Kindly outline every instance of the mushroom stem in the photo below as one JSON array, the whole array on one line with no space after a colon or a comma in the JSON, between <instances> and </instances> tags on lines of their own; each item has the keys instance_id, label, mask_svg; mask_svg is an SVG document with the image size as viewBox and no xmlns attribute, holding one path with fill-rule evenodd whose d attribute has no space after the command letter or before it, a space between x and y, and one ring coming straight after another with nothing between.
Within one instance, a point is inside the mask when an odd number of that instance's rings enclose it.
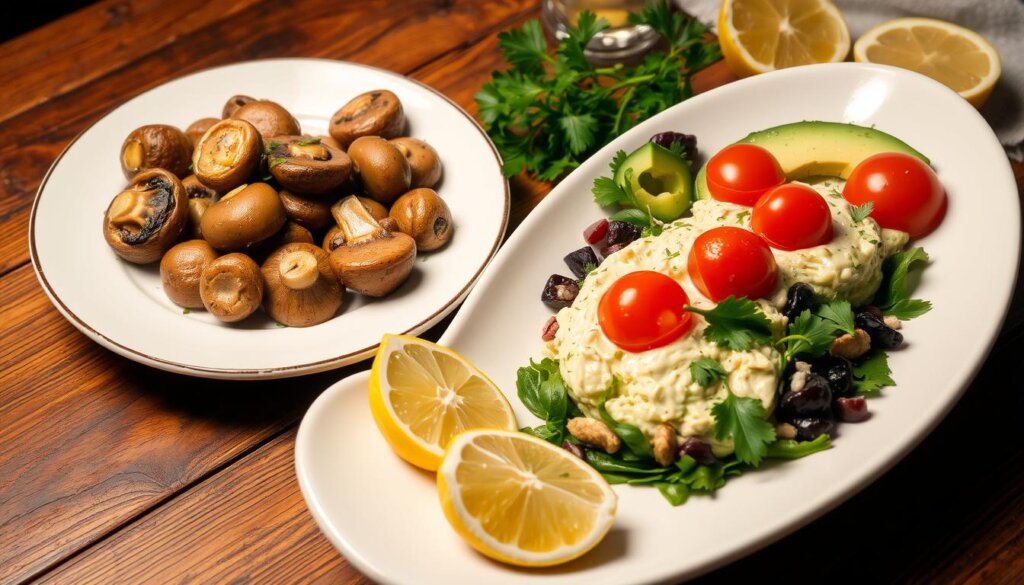
<instances>
[{"instance_id":1,"label":"mushroom stem","mask_svg":"<svg viewBox=\"0 0 1024 585\"><path fill-rule=\"evenodd\" d=\"M356 196L350 195L332 207L332 212L345 237L345 241L350 244L354 244L371 239L379 238L387 233L369 213Z\"/></svg>"},{"instance_id":2,"label":"mushroom stem","mask_svg":"<svg viewBox=\"0 0 1024 585\"><path fill-rule=\"evenodd\" d=\"M310 252L299 250L287 254L282 258L278 268L282 284L292 290L303 290L315 284L319 276L319 270L317 258Z\"/></svg>"},{"instance_id":3,"label":"mushroom stem","mask_svg":"<svg viewBox=\"0 0 1024 585\"><path fill-rule=\"evenodd\" d=\"M327 160L331 157L329 151L318 142L315 144L304 144L292 143L287 146L289 156L317 160Z\"/></svg>"},{"instance_id":4,"label":"mushroom stem","mask_svg":"<svg viewBox=\"0 0 1024 585\"><path fill-rule=\"evenodd\" d=\"M126 190L116 196L109 209L109 219L112 224L120 228L133 227L140 229L145 225L146 193L135 190Z\"/></svg>"}]
</instances>

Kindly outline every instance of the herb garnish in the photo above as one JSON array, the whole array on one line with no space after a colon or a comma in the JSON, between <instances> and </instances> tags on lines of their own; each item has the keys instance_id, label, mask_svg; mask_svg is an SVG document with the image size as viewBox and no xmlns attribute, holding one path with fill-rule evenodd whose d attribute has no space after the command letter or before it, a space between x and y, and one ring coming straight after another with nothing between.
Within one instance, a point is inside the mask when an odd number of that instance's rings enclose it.
<instances>
[{"instance_id":1,"label":"herb garnish","mask_svg":"<svg viewBox=\"0 0 1024 585\"><path fill-rule=\"evenodd\" d=\"M717 440L733 439L736 458L741 462L757 467L767 453L768 445L775 441L776 437L774 427L766 420L768 413L759 399L738 396L733 393L728 383L727 373L718 361L704 357L690 364L691 377L701 386L706 387L720 382L727 391L726 399L714 405L710 411L715 420L714 434Z\"/></svg>"},{"instance_id":2,"label":"herb garnish","mask_svg":"<svg viewBox=\"0 0 1024 585\"><path fill-rule=\"evenodd\" d=\"M757 306L754 302L744 298L738 299L733 296L729 296L712 309L700 309L687 305L684 310L703 316L709 325L704 332L704 337L726 349L747 350L755 346L768 344L771 337L771 322Z\"/></svg>"},{"instance_id":3,"label":"herb garnish","mask_svg":"<svg viewBox=\"0 0 1024 585\"><path fill-rule=\"evenodd\" d=\"M287 158L281 157L272 157L269 161L269 168L274 168L278 166L287 162Z\"/></svg>"},{"instance_id":4,"label":"herb garnish","mask_svg":"<svg viewBox=\"0 0 1024 585\"><path fill-rule=\"evenodd\" d=\"M883 278L882 283L874 299L874 304L882 310L884 314L895 316L902 320L909 320L924 314L931 309L931 303L923 299L911 299L907 278L910 271L918 266L924 267L930 258L923 248L916 247L911 249L896 253L885 259L882 266Z\"/></svg>"},{"instance_id":5,"label":"herb garnish","mask_svg":"<svg viewBox=\"0 0 1024 585\"><path fill-rule=\"evenodd\" d=\"M891 377L891 371L888 364L888 356L884 351L875 350L865 359L853 364L853 386L859 394L873 394L885 387L895 385L895 381Z\"/></svg>"},{"instance_id":6,"label":"herb garnish","mask_svg":"<svg viewBox=\"0 0 1024 585\"><path fill-rule=\"evenodd\" d=\"M852 206L850 212L854 223L860 223L871 214L874 208L874 203L870 201L858 206Z\"/></svg>"},{"instance_id":7,"label":"herb garnish","mask_svg":"<svg viewBox=\"0 0 1024 585\"><path fill-rule=\"evenodd\" d=\"M318 145L321 143L321 138L317 137L311 137L293 143L299 146Z\"/></svg>"}]
</instances>

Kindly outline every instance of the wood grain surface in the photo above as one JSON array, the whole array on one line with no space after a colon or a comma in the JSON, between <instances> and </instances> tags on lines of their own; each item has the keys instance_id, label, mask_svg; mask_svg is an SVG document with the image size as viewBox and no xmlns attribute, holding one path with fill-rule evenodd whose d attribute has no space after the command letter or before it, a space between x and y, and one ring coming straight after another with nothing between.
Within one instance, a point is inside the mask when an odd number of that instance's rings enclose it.
<instances>
[{"instance_id":1,"label":"wood grain surface","mask_svg":"<svg viewBox=\"0 0 1024 585\"><path fill-rule=\"evenodd\" d=\"M230 383L183 378L131 363L89 341L56 312L40 289L27 262L27 219L34 191L54 158L79 132L126 99L170 79L202 68L254 58L303 56L345 59L384 67L423 80L474 113L472 97L492 70L501 66L494 33L537 15L537 1L412 0L341 2L327 0L287 1L105 0L0 46L0 288L0 584L40 581L56 583L365 583L318 532L302 501L294 476L292 453L296 422L312 399L346 371L268 383ZM961 403L924 443L880 480L820 520L764 550L701 579L701 583L734 583L787 572L787 578L813 582L1024 583L1024 447L1016 437L1024 421L1024 400L1015 370L1024 336L1024 296L1019 286L1006 326L990 359ZM548 191L551 186L520 177L513 180L512 229ZM697 89L709 89L733 79L718 63L694 81ZM1024 186L1024 166L1014 165L1019 187Z\"/></svg>"}]
</instances>

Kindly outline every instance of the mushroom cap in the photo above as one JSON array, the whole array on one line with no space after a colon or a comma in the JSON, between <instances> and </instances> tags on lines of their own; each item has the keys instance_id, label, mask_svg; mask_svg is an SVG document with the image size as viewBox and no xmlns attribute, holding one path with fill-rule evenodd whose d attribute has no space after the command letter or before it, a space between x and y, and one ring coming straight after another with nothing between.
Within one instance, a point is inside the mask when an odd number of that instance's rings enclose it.
<instances>
[{"instance_id":1,"label":"mushroom cap","mask_svg":"<svg viewBox=\"0 0 1024 585\"><path fill-rule=\"evenodd\" d=\"M204 304L200 295L200 279L204 268L219 255L205 240L196 239L181 242L170 248L163 256L160 262L160 274L164 292L172 302L182 307L191 308L203 308Z\"/></svg>"},{"instance_id":2,"label":"mushroom cap","mask_svg":"<svg viewBox=\"0 0 1024 585\"><path fill-rule=\"evenodd\" d=\"M273 252L282 246L293 243L305 243L314 244L314 239L311 232L306 228L292 221L287 221L282 228L270 237L246 250L246 253L250 255L256 261L261 263Z\"/></svg>"},{"instance_id":3,"label":"mushroom cap","mask_svg":"<svg viewBox=\"0 0 1024 585\"><path fill-rule=\"evenodd\" d=\"M202 217L200 227L204 238L217 249L229 251L241 250L273 236L286 222L285 210L275 190L265 183L252 183L225 195L213 205L208 208Z\"/></svg>"},{"instance_id":4,"label":"mushroom cap","mask_svg":"<svg viewBox=\"0 0 1024 585\"><path fill-rule=\"evenodd\" d=\"M202 118L189 125L185 131L185 135L190 141L194 148L198 143L199 139L204 135L207 130L215 124L221 119L209 117L210 118Z\"/></svg>"},{"instance_id":5,"label":"mushroom cap","mask_svg":"<svg viewBox=\"0 0 1024 585\"><path fill-rule=\"evenodd\" d=\"M278 322L291 327L304 327L319 324L332 318L342 304L344 290L331 267L328 254L322 249L310 243L291 243L280 247L267 258L261 269L266 286L263 304L266 312Z\"/></svg>"},{"instance_id":6,"label":"mushroom cap","mask_svg":"<svg viewBox=\"0 0 1024 585\"><path fill-rule=\"evenodd\" d=\"M428 188L418 188L410 191L398 198L391 207L390 216L397 224L400 231L413 237L419 250L424 251L435 250L445 245L451 238L453 231L451 212L444 200L434 191Z\"/></svg>"},{"instance_id":7,"label":"mushroom cap","mask_svg":"<svg viewBox=\"0 0 1024 585\"><path fill-rule=\"evenodd\" d=\"M345 244L345 238L344 233L339 226L335 225L330 228L325 235L322 241L322 247L328 254Z\"/></svg>"},{"instance_id":8,"label":"mushroom cap","mask_svg":"<svg viewBox=\"0 0 1024 585\"><path fill-rule=\"evenodd\" d=\"M409 189L411 178L411 169L408 160L397 147L386 140L376 136L366 136L357 139L350 145L348 153L355 164L362 183L368 195L379 202L388 204Z\"/></svg>"},{"instance_id":9,"label":"mushroom cap","mask_svg":"<svg viewBox=\"0 0 1024 585\"><path fill-rule=\"evenodd\" d=\"M229 116L234 119L244 120L252 124L259 132L266 142L276 136L301 134L301 129L299 123L290 112L278 103L267 100L257 100L242 105Z\"/></svg>"},{"instance_id":10,"label":"mushroom cap","mask_svg":"<svg viewBox=\"0 0 1024 585\"><path fill-rule=\"evenodd\" d=\"M205 266L200 278L200 296L205 308L219 320L230 323L243 320L259 308L264 294L264 282L258 265L247 255L240 253L231 253L212 260Z\"/></svg>"},{"instance_id":11,"label":"mushroom cap","mask_svg":"<svg viewBox=\"0 0 1024 585\"><path fill-rule=\"evenodd\" d=\"M375 220L379 221L387 217L388 217L388 208L382 204L368 197L358 196L359 201L363 204L364 207Z\"/></svg>"},{"instance_id":12,"label":"mushroom cap","mask_svg":"<svg viewBox=\"0 0 1024 585\"><path fill-rule=\"evenodd\" d=\"M439 182L442 172L442 167L440 159L435 149L426 142L417 138L407 137L401 137L390 140L406 157L409 161L411 170L411 188L426 187L433 187Z\"/></svg>"},{"instance_id":13,"label":"mushroom cap","mask_svg":"<svg viewBox=\"0 0 1024 585\"><path fill-rule=\"evenodd\" d=\"M219 196L218 192L208 187L201 182L196 175L192 174L182 179L182 184L189 199L202 198L214 200Z\"/></svg>"},{"instance_id":14,"label":"mushroom cap","mask_svg":"<svg viewBox=\"0 0 1024 585\"><path fill-rule=\"evenodd\" d=\"M405 118L403 106L397 95L387 90L374 90L355 97L339 109L332 117L329 128L330 135L346 148L360 136L377 136L388 138L400 136L405 128Z\"/></svg>"},{"instance_id":15,"label":"mushroom cap","mask_svg":"<svg viewBox=\"0 0 1024 585\"><path fill-rule=\"evenodd\" d=\"M343 284L354 291L368 296L377 297L385 296L400 286L409 276L415 263L416 255L416 245L414 240L406 234L385 232L383 237L354 244L346 244L334 250L330 255L330 264Z\"/></svg>"},{"instance_id":16,"label":"mushroom cap","mask_svg":"<svg viewBox=\"0 0 1024 585\"><path fill-rule=\"evenodd\" d=\"M207 209L215 203L214 199L206 198L192 198L188 200L189 215L188 220L188 225L185 231L188 237L195 239L202 238L201 220Z\"/></svg>"},{"instance_id":17,"label":"mushroom cap","mask_svg":"<svg viewBox=\"0 0 1024 585\"><path fill-rule=\"evenodd\" d=\"M188 224L189 210L188 199L183 186L176 176L164 169L150 169L135 176L130 185L113 199L104 214L103 229L105 240L118 255L129 262L143 264L157 261L180 237Z\"/></svg>"},{"instance_id":18,"label":"mushroom cap","mask_svg":"<svg viewBox=\"0 0 1024 585\"><path fill-rule=\"evenodd\" d=\"M320 197L311 197L290 192L282 189L279 194L288 219L311 230L318 230L327 226L333 222L331 211L331 200Z\"/></svg>"},{"instance_id":19,"label":"mushroom cap","mask_svg":"<svg viewBox=\"0 0 1024 585\"><path fill-rule=\"evenodd\" d=\"M130 180L139 173L146 170L156 168L164 169L178 177L183 177L189 174L189 165L193 147L191 140L179 129L170 125L156 124L142 126L132 131L123 142L120 155L121 168L126 178Z\"/></svg>"},{"instance_id":20,"label":"mushroom cap","mask_svg":"<svg viewBox=\"0 0 1024 585\"><path fill-rule=\"evenodd\" d=\"M268 163L270 172L283 188L301 193L314 194L323 194L335 189L348 181L352 171L352 161L346 153L327 144L322 143L319 138L304 136L276 136L270 142Z\"/></svg>"},{"instance_id":21,"label":"mushroom cap","mask_svg":"<svg viewBox=\"0 0 1024 585\"><path fill-rule=\"evenodd\" d=\"M224 106L222 109L222 119L226 119L231 117L233 113L246 104L257 101L256 98L239 94L231 97L226 101Z\"/></svg>"},{"instance_id":22,"label":"mushroom cap","mask_svg":"<svg viewBox=\"0 0 1024 585\"><path fill-rule=\"evenodd\" d=\"M227 119L219 122L208 129L198 142L192 156L193 170L199 181L216 191L225 192L245 183L259 165L262 154L262 139L254 126L242 120Z\"/></svg>"}]
</instances>

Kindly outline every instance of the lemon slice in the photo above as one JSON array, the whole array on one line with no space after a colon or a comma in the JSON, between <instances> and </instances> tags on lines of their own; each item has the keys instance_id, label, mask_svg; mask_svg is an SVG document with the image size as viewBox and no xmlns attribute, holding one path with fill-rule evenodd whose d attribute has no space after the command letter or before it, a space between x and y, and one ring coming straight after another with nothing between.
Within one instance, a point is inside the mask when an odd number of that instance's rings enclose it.
<instances>
[{"instance_id":1,"label":"lemon slice","mask_svg":"<svg viewBox=\"0 0 1024 585\"><path fill-rule=\"evenodd\" d=\"M793 66L842 61L850 50L850 37L844 18L834 4L828 0L723 0L719 13L718 26L719 39L723 55L728 66L736 75L743 77Z\"/></svg>"},{"instance_id":2,"label":"lemon slice","mask_svg":"<svg viewBox=\"0 0 1024 585\"><path fill-rule=\"evenodd\" d=\"M476 428L517 429L515 415L507 400L496 385L466 359L452 350L412 336L385 335L373 362L369 385L369 398L372 415L378 427L394 451L411 464L432 471L437 469L447 443L456 435L466 430Z\"/></svg>"},{"instance_id":3,"label":"lemon slice","mask_svg":"<svg viewBox=\"0 0 1024 585\"><path fill-rule=\"evenodd\" d=\"M515 565L537 567L563 563L586 553L601 541L613 523L617 505L617 496L599 473L569 452L537 438L518 432L475 430L461 434L451 442L437 475L439 494L446 517L458 533L476 549L488 557Z\"/></svg>"},{"instance_id":4,"label":"lemon slice","mask_svg":"<svg viewBox=\"0 0 1024 585\"><path fill-rule=\"evenodd\" d=\"M1001 74L1001 64L999 54L989 42L973 31L945 21L927 18L901 18L883 23L871 29L858 39L854 46L854 61L892 65L915 71L937 80L957 92L975 107L980 107L988 97Z\"/></svg>"}]
</instances>

